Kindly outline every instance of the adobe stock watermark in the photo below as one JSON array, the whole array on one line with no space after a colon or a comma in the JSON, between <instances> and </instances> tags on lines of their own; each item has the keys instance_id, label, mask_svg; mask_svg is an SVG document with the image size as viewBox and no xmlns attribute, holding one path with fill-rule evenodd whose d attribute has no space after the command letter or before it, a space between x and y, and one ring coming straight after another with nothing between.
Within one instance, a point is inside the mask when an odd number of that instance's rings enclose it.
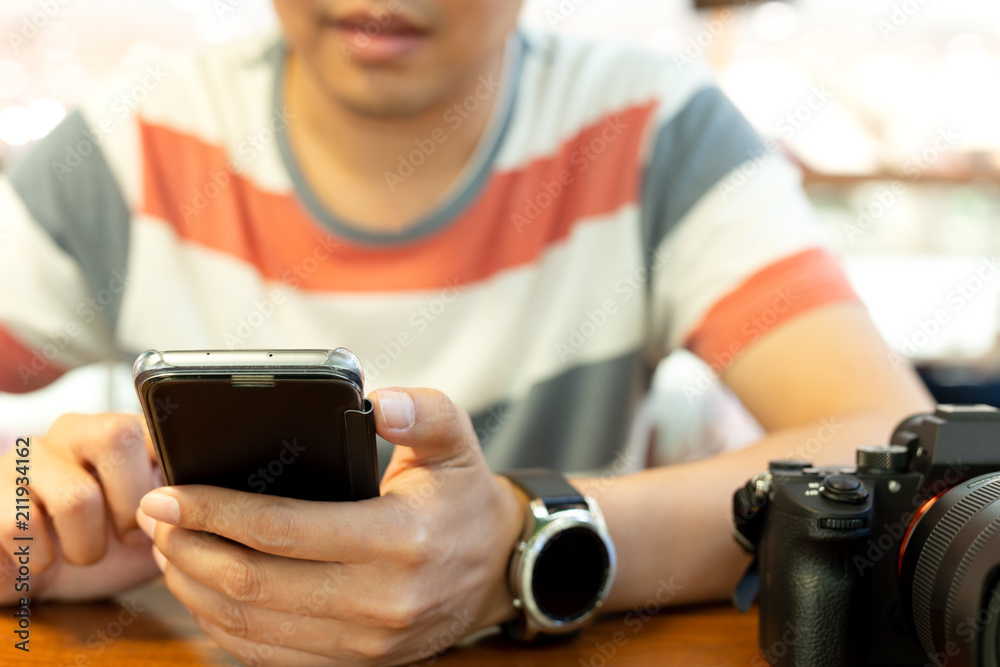
<instances>
[{"instance_id":1,"label":"adobe stock watermark","mask_svg":"<svg viewBox=\"0 0 1000 667\"><path fill-rule=\"evenodd\" d=\"M450 466L444 468L426 469L429 476L416 490L414 494L406 497L406 505L413 510L418 510L425 505L427 501L434 497L437 491L443 487L449 477L462 468ZM506 407L496 408L488 412L483 424L475 429L477 437L481 445L485 444L492 436L501 431L511 416L510 408Z\"/></svg>"},{"instance_id":2,"label":"adobe stock watermark","mask_svg":"<svg viewBox=\"0 0 1000 667\"><path fill-rule=\"evenodd\" d=\"M974 271L948 291L945 296L947 305L935 309L929 317L919 319L914 331L908 335L903 335L898 346L899 351L911 358L916 356L952 322L952 318L980 295L985 293L984 288L1000 274L1000 260L995 256L983 259ZM893 367L897 369L904 363L895 352L890 352Z\"/></svg>"},{"instance_id":3,"label":"adobe stock watermark","mask_svg":"<svg viewBox=\"0 0 1000 667\"><path fill-rule=\"evenodd\" d=\"M630 632L619 630L613 633L608 642L595 642L593 646L594 650L589 658L579 658L579 667L606 667L631 640L636 635L640 633L653 617L660 613L682 590L683 586L677 583L671 577L667 579L661 578L658 582L658 589L642 604L635 607L624 616L623 622Z\"/></svg>"},{"instance_id":4,"label":"adobe stock watermark","mask_svg":"<svg viewBox=\"0 0 1000 667\"><path fill-rule=\"evenodd\" d=\"M747 349L781 320L783 316L802 296L790 285L774 290L770 305L745 321L740 328L740 339L732 341L726 349L712 352L710 359L706 359L706 366L701 370L693 381L685 384L681 390L691 404L706 391L715 386L724 370L737 360Z\"/></svg>"},{"instance_id":5,"label":"adobe stock watermark","mask_svg":"<svg viewBox=\"0 0 1000 667\"><path fill-rule=\"evenodd\" d=\"M673 54L674 64L678 70L682 70L694 62L701 60L705 53L736 19L736 14L732 8L726 7L702 20L700 30L686 39L682 50ZM749 0L743 0L735 5L740 8L746 7Z\"/></svg>"},{"instance_id":6,"label":"adobe stock watermark","mask_svg":"<svg viewBox=\"0 0 1000 667\"><path fill-rule=\"evenodd\" d=\"M239 660L247 667L262 667L266 664L271 664L275 654L275 650L284 646L289 638L297 632L294 622L286 620L279 624L275 631L263 633L259 638L255 637L253 648L240 650Z\"/></svg>"},{"instance_id":7,"label":"adobe stock watermark","mask_svg":"<svg viewBox=\"0 0 1000 667\"><path fill-rule=\"evenodd\" d=\"M910 498L910 506L914 509L902 513L896 521L883 523L882 528L884 532L876 537L869 538L864 548L864 552L855 555L852 562L858 572L862 576L884 557L889 556L896 559L900 544L914 518L926 502L959 483L972 468L962 465L960 461L948 467L940 479L935 481L929 488L919 491Z\"/></svg>"},{"instance_id":8,"label":"adobe stock watermark","mask_svg":"<svg viewBox=\"0 0 1000 667\"><path fill-rule=\"evenodd\" d=\"M245 317L238 318L234 329L226 332L223 336L226 347L231 350L239 347L252 337L260 327L266 323L286 300L286 294L283 289L275 288L262 298L254 301L251 309Z\"/></svg>"},{"instance_id":9,"label":"adobe stock watermark","mask_svg":"<svg viewBox=\"0 0 1000 667\"><path fill-rule=\"evenodd\" d=\"M751 667L765 667L768 665L776 665L780 663L787 654L790 648L795 648L798 644L798 638L801 633L798 626L789 621L786 621L784 631L779 639L773 642L770 646L763 648L755 655L751 661Z\"/></svg>"},{"instance_id":10,"label":"adobe stock watermark","mask_svg":"<svg viewBox=\"0 0 1000 667\"><path fill-rule=\"evenodd\" d=\"M281 277L282 287L274 288L260 299L255 300L246 316L238 318L235 327L223 334L223 339L228 349L234 349L246 343L278 310L287 301L287 288L296 289L317 272L322 264L329 260L334 250L341 246L341 242L333 236L321 235L315 238L315 244L311 252L286 270Z\"/></svg>"},{"instance_id":11,"label":"adobe stock watermark","mask_svg":"<svg viewBox=\"0 0 1000 667\"><path fill-rule=\"evenodd\" d=\"M145 435L141 427L136 423L134 427L123 431L112 446L107 447L105 455L93 463L93 472L97 472L97 480L92 476L74 477L60 485L58 492L59 504L68 514L73 515L72 508L81 508L101 504L103 495L101 484L98 480L107 480L113 477L114 472L129 460L131 454L145 451Z\"/></svg>"},{"instance_id":12,"label":"adobe stock watermark","mask_svg":"<svg viewBox=\"0 0 1000 667\"><path fill-rule=\"evenodd\" d=\"M596 308L585 311L584 316L578 323L569 327L566 339L555 341L554 350L560 362L564 362L582 350L607 324L610 320L618 314L621 306L631 300L636 293L644 290L652 274L664 265L672 255L661 246L650 254L649 266L642 265L625 274L613 284L612 293L600 302Z\"/></svg>"},{"instance_id":13,"label":"adobe stock watermark","mask_svg":"<svg viewBox=\"0 0 1000 667\"><path fill-rule=\"evenodd\" d=\"M413 311L407 319L408 327L401 330L388 343L384 340L379 342L380 352L376 353L373 358L363 357L362 362L366 379L371 382L375 380L386 370L431 327L456 300L464 293L468 286L453 280L446 280L445 285L436 296Z\"/></svg>"},{"instance_id":14,"label":"adobe stock watermark","mask_svg":"<svg viewBox=\"0 0 1000 667\"><path fill-rule=\"evenodd\" d=\"M543 13L550 29L554 29L563 23L567 22L583 6L589 2L589 0L560 0L555 9L548 9Z\"/></svg>"},{"instance_id":15,"label":"adobe stock watermark","mask_svg":"<svg viewBox=\"0 0 1000 667\"><path fill-rule=\"evenodd\" d=\"M147 609L139 605L134 597L131 600L120 602L121 610L115 619L106 624L104 628L99 629L87 637L84 643L94 657L100 656L119 638L125 633L126 629L132 625ZM72 664L77 665L87 665L91 664L87 653L82 652L78 654Z\"/></svg>"},{"instance_id":16,"label":"adobe stock watermark","mask_svg":"<svg viewBox=\"0 0 1000 667\"><path fill-rule=\"evenodd\" d=\"M296 462L301 455L307 448L297 443L297 438L292 438L291 441L283 440L281 449L277 456L266 465L259 468L247 478L247 485L256 493L263 493L285 472L286 468Z\"/></svg>"},{"instance_id":17,"label":"adobe stock watermark","mask_svg":"<svg viewBox=\"0 0 1000 667\"><path fill-rule=\"evenodd\" d=\"M269 148L279 133L285 131L295 116L283 108L273 111L264 126L243 138L236 150L236 155L230 160L225 169L211 170L202 186L193 188L190 200L179 203L179 211L184 223L188 224L202 212L231 185L233 178L241 175L258 156Z\"/></svg>"},{"instance_id":18,"label":"adobe stock watermark","mask_svg":"<svg viewBox=\"0 0 1000 667\"><path fill-rule=\"evenodd\" d=\"M853 244L873 227L900 199L907 191L907 186L902 182L897 180L878 190L870 202L858 211L858 215L855 223L844 223L843 229L848 240ZM935 138L923 151L908 158L904 164L903 171L911 183L918 181L923 175L941 156L949 151L958 143L960 136L949 126L937 130Z\"/></svg>"},{"instance_id":19,"label":"adobe stock watermark","mask_svg":"<svg viewBox=\"0 0 1000 667\"><path fill-rule=\"evenodd\" d=\"M554 179L541 181L535 194L525 197L519 212L511 213L511 220L518 234L541 217L542 213L553 205L575 181L577 176L583 173L608 150L608 147L621 137L628 124L621 119L620 114L604 122L599 135L579 144L571 153L569 161L573 168L560 171Z\"/></svg>"},{"instance_id":20,"label":"adobe stock watermark","mask_svg":"<svg viewBox=\"0 0 1000 667\"><path fill-rule=\"evenodd\" d=\"M814 115L827 105L832 96L823 85L817 86L810 86L809 94L804 101L781 116L775 123L775 129L779 136L789 140L796 132L804 127L813 119Z\"/></svg>"},{"instance_id":21,"label":"adobe stock watermark","mask_svg":"<svg viewBox=\"0 0 1000 667\"><path fill-rule=\"evenodd\" d=\"M15 53L20 53L20 49L27 45L32 40L52 21L59 15L65 6L70 4L73 0L35 0L36 8L22 18L16 28L8 31L7 36L8 42Z\"/></svg>"},{"instance_id":22,"label":"adobe stock watermark","mask_svg":"<svg viewBox=\"0 0 1000 667\"><path fill-rule=\"evenodd\" d=\"M390 0L384 7L377 7L372 10L372 19L355 28L354 33L349 43L342 43L341 48L342 53L348 62L352 62L359 51L367 47L373 38L381 34L390 24L394 15L401 12L403 6L401 0Z\"/></svg>"},{"instance_id":23,"label":"adobe stock watermark","mask_svg":"<svg viewBox=\"0 0 1000 667\"><path fill-rule=\"evenodd\" d=\"M90 324L109 307L111 303L121 296L131 280L131 275L122 270L114 269L111 273L111 278L106 286L77 304L75 311L78 319L67 320L60 329L47 335L44 343L30 350L31 356L28 362L19 364L17 370L22 383L26 386L41 373L45 371L70 345L74 339L84 331L83 327Z\"/></svg>"},{"instance_id":24,"label":"adobe stock watermark","mask_svg":"<svg viewBox=\"0 0 1000 667\"><path fill-rule=\"evenodd\" d=\"M834 96L823 86L810 86L808 94L802 102L784 113L775 121L774 130L777 135L786 140L791 139L798 131L807 126L817 113L825 107ZM717 183L716 189L724 203L753 177L768 158L781 152L781 147L774 138L764 136L762 147L748 150L746 160L734 169L724 178Z\"/></svg>"},{"instance_id":25,"label":"adobe stock watermark","mask_svg":"<svg viewBox=\"0 0 1000 667\"><path fill-rule=\"evenodd\" d=\"M602 471L597 475L574 480L574 483L584 495L597 495L614 485L620 478L636 469L639 461L638 456L633 452L619 451L614 460Z\"/></svg>"},{"instance_id":26,"label":"adobe stock watermark","mask_svg":"<svg viewBox=\"0 0 1000 667\"><path fill-rule=\"evenodd\" d=\"M86 161L88 157L97 152L103 141L120 127L123 121L136 111L142 102L146 99L170 77L170 73L159 64L150 64L136 77L135 82L120 92L111 102L109 111L84 131L84 136L74 144L66 146L64 158L60 161L55 159L50 165L59 182L63 182L65 178Z\"/></svg>"},{"instance_id":27,"label":"adobe stock watermark","mask_svg":"<svg viewBox=\"0 0 1000 667\"><path fill-rule=\"evenodd\" d=\"M888 17L879 19L877 26L881 35L883 40L887 40L904 26L927 4L929 0L902 0L901 2L893 3Z\"/></svg>"},{"instance_id":28,"label":"adobe stock watermark","mask_svg":"<svg viewBox=\"0 0 1000 667\"><path fill-rule=\"evenodd\" d=\"M326 575L321 586L314 587L306 598L300 598L291 610L295 613L305 616L323 616L329 613L329 607L331 600L340 598L343 594L343 584L347 576L342 563L325 563Z\"/></svg>"},{"instance_id":29,"label":"adobe stock watermark","mask_svg":"<svg viewBox=\"0 0 1000 667\"><path fill-rule=\"evenodd\" d=\"M994 587L990 594L988 602L978 610L975 616L968 616L956 625L956 633L967 646L973 644L984 630L990 625L1000 612L1000 592ZM938 657L939 661L944 665L948 663ZM949 652L949 656L954 657L958 654Z\"/></svg>"},{"instance_id":30,"label":"adobe stock watermark","mask_svg":"<svg viewBox=\"0 0 1000 667\"><path fill-rule=\"evenodd\" d=\"M153 418L157 423L161 423L165 421L179 409L180 405L173 402L170 396L157 396L148 406L152 413Z\"/></svg>"},{"instance_id":31,"label":"adobe stock watermark","mask_svg":"<svg viewBox=\"0 0 1000 667\"><path fill-rule=\"evenodd\" d=\"M437 152L439 148L449 140L449 132L455 132L470 118L475 114L495 95L501 84L500 80L491 75L479 77L477 87L462 100L453 104L441 117L447 128L440 126L431 131L427 136L413 139L414 149L408 153L399 155L397 168L393 171L386 170L383 175L389 191L393 193Z\"/></svg>"},{"instance_id":32,"label":"adobe stock watermark","mask_svg":"<svg viewBox=\"0 0 1000 667\"><path fill-rule=\"evenodd\" d=\"M832 441L840 431L844 428L844 424L833 417L821 419L815 435L798 444L786 454L786 459L811 461L816 454L828 443Z\"/></svg>"},{"instance_id":33,"label":"adobe stock watermark","mask_svg":"<svg viewBox=\"0 0 1000 667\"><path fill-rule=\"evenodd\" d=\"M475 428L476 435L481 447L483 447L490 441L493 436L502 431L503 427L509 420L512 412L508 406L503 406L489 410L481 424Z\"/></svg>"},{"instance_id":34,"label":"adobe stock watermark","mask_svg":"<svg viewBox=\"0 0 1000 667\"><path fill-rule=\"evenodd\" d=\"M419 664L428 667L436 663L438 655L452 647L459 641L471 630L477 619L468 609L461 612L454 612L451 617L452 619L448 627L421 648L418 654L418 658L421 662L410 664L414 667Z\"/></svg>"},{"instance_id":35,"label":"adobe stock watermark","mask_svg":"<svg viewBox=\"0 0 1000 667\"><path fill-rule=\"evenodd\" d=\"M238 9L245 3L245 0L213 0L212 9L220 20L224 20L228 14L235 12Z\"/></svg>"}]
</instances>

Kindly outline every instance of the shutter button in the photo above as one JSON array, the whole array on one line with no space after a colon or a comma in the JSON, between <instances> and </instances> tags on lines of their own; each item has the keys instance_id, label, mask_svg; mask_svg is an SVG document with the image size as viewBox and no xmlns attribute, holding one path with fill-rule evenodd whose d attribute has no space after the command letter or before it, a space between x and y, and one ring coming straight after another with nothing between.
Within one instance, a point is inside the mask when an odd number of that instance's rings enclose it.
<instances>
[{"instance_id":1,"label":"shutter button","mask_svg":"<svg viewBox=\"0 0 1000 667\"><path fill-rule=\"evenodd\" d=\"M852 475L834 474L824 478L820 492L822 496L834 502L853 503L863 502L869 496L861 480L857 477Z\"/></svg>"}]
</instances>

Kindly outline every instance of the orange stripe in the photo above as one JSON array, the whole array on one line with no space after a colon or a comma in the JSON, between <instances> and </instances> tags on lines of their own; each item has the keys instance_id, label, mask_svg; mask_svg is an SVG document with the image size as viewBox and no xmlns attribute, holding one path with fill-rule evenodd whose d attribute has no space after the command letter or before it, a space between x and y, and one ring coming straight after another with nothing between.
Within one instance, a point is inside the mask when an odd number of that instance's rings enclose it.
<instances>
[{"instance_id":1,"label":"orange stripe","mask_svg":"<svg viewBox=\"0 0 1000 667\"><path fill-rule=\"evenodd\" d=\"M140 124L144 153L144 212L171 225L182 239L231 255L252 265L267 279L283 280L306 290L362 292L436 288L482 280L499 271L537 261L548 246L566 237L581 218L612 213L625 204L638 201L642 169L642 146L655 101L600 120L564 144L556 155L534 161L521 170L493 174L480 196L449 226L417 242L385 246L361 244L334 236L312 217L294 195L264 191L245 178L228 172L226 151L171 129L145 122ZM213 196L198 199L196 193ZM568 184L559 184L560 174Z\"/></svg>"},{"instance_id":2,"label":"orange stripe","mask_svg":"<svg viewBox=\"0 0 1000 667\"><path fill-rule=\"evenodd\" d=\"M0 325L0 387L0 392L17 393L25 393L46 386L64 374L66 370L45 357L44 350L37 351L27 347Z\"/></svg>"},{"instance_id":3,"label":"orange stripe","mask_svg":"<svg viewBox=\"0 0 1000 667\"><path fill-rule=\"evenodd\" d=\"M735 290L718 301L687 340L685 346L709 364L719 375L750 345L767 332L798 315L820 306L839 301L859 300L836 259L822 249L811 249L788 257L768 266L750 277Z\"/></svg>"}]
</instances>

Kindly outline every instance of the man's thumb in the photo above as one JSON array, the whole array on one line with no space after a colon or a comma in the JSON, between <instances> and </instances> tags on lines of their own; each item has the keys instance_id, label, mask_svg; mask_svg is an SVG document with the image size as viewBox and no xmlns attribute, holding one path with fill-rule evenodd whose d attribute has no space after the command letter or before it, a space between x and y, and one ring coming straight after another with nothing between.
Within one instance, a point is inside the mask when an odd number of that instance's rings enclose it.
<instances>
[{"instance_id":1,"label":"man's thumb","mask_svg":"<svg viewBox=\"0 0 1000 667\"><path fill-rule=\"evenodd\" d=\"M412 449L412 455L423 465L445 461L465 452L476 444L476 437L470 420L466 412L457 406L445 395L438 390L423 388L388 388L375 391L369 397L375 405L375 421L378 434L391 443Z\"/></svg>"}]
</instances>

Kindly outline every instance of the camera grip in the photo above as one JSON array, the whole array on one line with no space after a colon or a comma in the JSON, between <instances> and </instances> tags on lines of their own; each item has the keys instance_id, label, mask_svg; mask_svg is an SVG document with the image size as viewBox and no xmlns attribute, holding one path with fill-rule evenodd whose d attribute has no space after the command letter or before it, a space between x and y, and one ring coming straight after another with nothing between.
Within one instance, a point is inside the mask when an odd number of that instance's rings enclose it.
<instances>
[{"instance_id":1,"label":"camera grip","mask_svg":"<svg viewBox=\"0 0 1000 667\"><path fill-rule=\"evenodd\" d=\"M863 643L863 632L868 605L858 598L863 594L860 573L852 560L865 531L842 531L820 528L817 519L772 511L767 522L775 522L774 530L764 529L765 537L759 548L761 581L760 592L760 653L752 663L753 667L779 666L796 667L849 667L858 664L858 652Z\"/></svg>"}]
</instances>

